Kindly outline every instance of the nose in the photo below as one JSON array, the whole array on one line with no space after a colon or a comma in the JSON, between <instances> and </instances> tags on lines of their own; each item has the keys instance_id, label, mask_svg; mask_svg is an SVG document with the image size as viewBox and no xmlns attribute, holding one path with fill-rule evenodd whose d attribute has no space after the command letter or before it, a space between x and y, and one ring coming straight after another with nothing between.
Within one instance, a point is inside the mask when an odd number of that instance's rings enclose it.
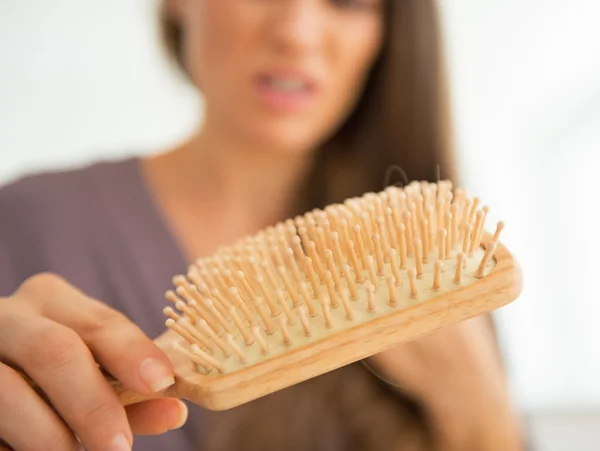
<instances>
[{"instance_id":1,"label":"nose","mask_svg":"<svg viewBox=\"0 0 600 451\"><path fill-rule=\"evenodd\" d=\"M323 0L277 0L273 6L273 13L268 27L269 31L269 41L273 49L280 54L296 55L307 53L316 49L324 39L326 10Z\"/></svg>"}]
</instances>

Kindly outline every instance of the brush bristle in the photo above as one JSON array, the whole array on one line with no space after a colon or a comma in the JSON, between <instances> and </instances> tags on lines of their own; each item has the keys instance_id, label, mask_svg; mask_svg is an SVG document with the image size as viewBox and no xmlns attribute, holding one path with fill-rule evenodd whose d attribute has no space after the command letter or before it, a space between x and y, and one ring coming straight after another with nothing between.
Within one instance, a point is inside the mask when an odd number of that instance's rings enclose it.
<instances>
[{"instance_id":1,"label":"brush bristle","mask_svg":"<svg viewBox=\"0 0 600 451\"><path fill-rule=\"evenodd\" d=\"M381 317L467 285L488 274L493 264L493 253L504 223L498 223L493 239L484 253L481 244L488 207L479 208L480 199L468 199L460 188L453 192L450 182L443 181L436 184L414 182L404 188L390 187L379 193L371 193L279 223L228 247L222 247L212 256L199 259L190 267L187 275L174 277L175 290L166 295L180 313L165 308L166 325L180 335L189 346L174 346L193 361L199 373L214 375L233 372Z\"/></svg>"}]
</instances>

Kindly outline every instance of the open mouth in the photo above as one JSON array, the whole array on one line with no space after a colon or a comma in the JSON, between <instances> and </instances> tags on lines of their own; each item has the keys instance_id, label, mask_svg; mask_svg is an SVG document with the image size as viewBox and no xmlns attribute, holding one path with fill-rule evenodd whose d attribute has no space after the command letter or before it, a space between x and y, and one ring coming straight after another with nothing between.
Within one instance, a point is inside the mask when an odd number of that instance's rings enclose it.
<instances>
[{"instance_id":1,"label":"open mouth","mask_svg":"<svg viewBox=\"0 0 600 451\"><path fill-rule=\"evenodd\" d=\"M263 84L271 89L282 92L288 93L292 93L309 92L311 89L310 85L305 79L294 77L263 76L262 78Z\"/></svg>"},{"instance_id":2,"label":"open mouth","mask_svg":"<svg viewBox=\"0 0 600 451\"><path fill-rule=\"evenodd\" d=\"M264 104L270 108L279 111L295 111L306 108L311 105L315 97L317 91L315 82L305 75L294 72L276 72L264 72L257 77L256 81L259 95Z\"/></svg>"}]
</instances>

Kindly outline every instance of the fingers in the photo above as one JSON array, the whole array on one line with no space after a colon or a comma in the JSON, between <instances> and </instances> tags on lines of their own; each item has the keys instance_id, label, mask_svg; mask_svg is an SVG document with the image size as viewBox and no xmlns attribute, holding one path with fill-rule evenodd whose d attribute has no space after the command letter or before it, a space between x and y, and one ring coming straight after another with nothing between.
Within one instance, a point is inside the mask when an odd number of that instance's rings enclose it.
<instances>
[{"instance_id":1,"label":"fingers","mask_svg":"<svg viewBox=\"0 0 600 451\"><path fill-rule=\"evenodd\" d=\"M101 374L89 350L78 335L72 330L45 318L12 315L11 320L0 323L0 359L13 362L21 368L40 386L62 418L75 433L86 449L90 451L110 449L127 451L131 449L132 437L125 410L121 405L116 394ZM22 425L16 429L22 434L24 429ZM5 395L10 392L2 388L1 392ZM8 409L13 414L17 409Z\"/></svg>"},{"instance_id":2,"label":"fingers","mask_svg":"<svg viewBox=\"0 0 600 451\"><path fill-rule=\"evenodd\" d=\"M145 394L157 393L174 384L174 373L170 362L162 350L155 345L139 328L123 316L116 312L107 308L103 305L97 305L94 316L87 322L81 322L73 325L75 330L79 333L100 364L127 387L138 393Z\"/></svg>"},{"instance_id":3,"label":"fingers","mask_svg":"<svg viewBox=\"0 0 600 451\"><path fill-rule=\"evenodd\" d=\"M141 433L152 434L179 427L187 416L187 411L179 402L170 400L162 403L149 403L125 410L97 366L97 362L130 389L142 394L150 394L163 390L174 383L172 367L166 355L136 326L121 314L86 296L63 280L53 275L41 274L26 281L14 295L0 305L0 358L23 369L42 389L64 422L62 427L71 429L87 450L131 450L132 433L127 416ZM25 429L21 426L16 429L22 434Z\"/></svg>"},{"instance_id":4,"label":"fingers","mask_svg":"<svg viewBox=\"0 0 600 451\"><path fill-rule=\"evenodd\" d=\"M0 362L0 410L4 419L0 423L0 437L15 450L49 451L76 450L78 444L72 433L48 405L44 402L18 373ZM0 450L9 448L0 446Z\"/></svg>"},{"instance_id":5,"label":"fingers","mask_svg":"<svg viewBox=\"0 0 600 451\"><path fill-rule=\"evenodd\" d=\"M139 328L120 313L85 295L62 280L51 275L42 275L29 281L27 285L21 288L21 292L37 299L44 299L37 306L42 315L71 329L78 333L101 365L128 388L138 393L148 395L161 391L174 383L174 373L170 362L165 353L152 342Z\"/></svg>"},{"instance_id":6,"label":"fingers","mask_svg":"<svg viewBox=\"0 0 600 451\"><path fill-rule=\"evenodd\" d=\"M177 429L184 425L187 420L188 414L188 408L184 403L176 399L168 398L148 401L128 406L126 409L130 425L135 435L158 435L170 430Z\"/></svg>"}]
</instances>

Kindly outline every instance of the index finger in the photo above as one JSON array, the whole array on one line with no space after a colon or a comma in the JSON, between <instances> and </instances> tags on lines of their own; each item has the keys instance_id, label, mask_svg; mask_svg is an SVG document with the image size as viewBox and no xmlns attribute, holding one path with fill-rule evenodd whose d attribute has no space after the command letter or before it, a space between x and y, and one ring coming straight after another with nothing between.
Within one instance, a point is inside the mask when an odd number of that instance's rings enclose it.
<instances>
[{"instance_id":1,"label":"index finger","mask_svg":"<svg viewBox=\"0 0 600 451\"><path fill-rule=\"evenodd\" d=\"M157 393L174 384L174 375L171 363L165 353L132 322L121 313L86 295L60 278L49 275L37 276L43 280L35 280L21 288L25 292L36 292L35 298L45 300L36 305L41 315L74 330L89 348L97 362L128 388L140 394L149 395Z\"/></svg>"}]
</instances>

